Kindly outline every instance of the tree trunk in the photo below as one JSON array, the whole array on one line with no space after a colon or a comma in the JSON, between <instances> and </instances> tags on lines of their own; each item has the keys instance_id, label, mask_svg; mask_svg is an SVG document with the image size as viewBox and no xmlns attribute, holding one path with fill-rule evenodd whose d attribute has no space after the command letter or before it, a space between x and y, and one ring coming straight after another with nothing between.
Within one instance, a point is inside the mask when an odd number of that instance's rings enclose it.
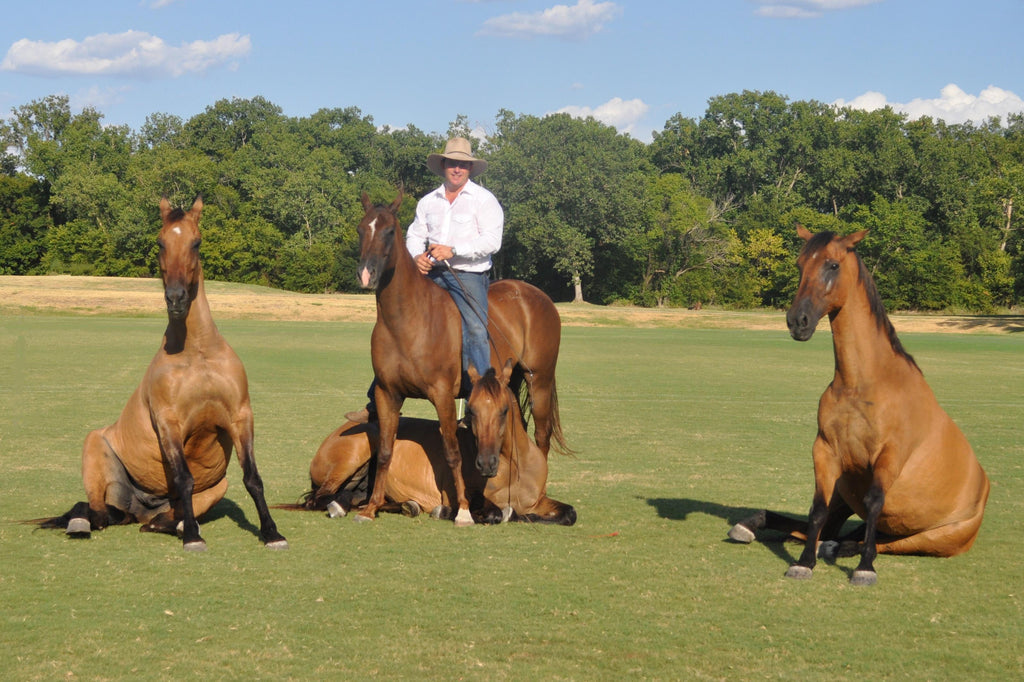
<instances>
[{"instance_id":1,"label":"tree trunk","mask_svg":"<svg viewBox=\"0 0 1024 682\"><path fill-rule=\"evenodd\" d=\"M579 272L575 271L572 276L574 291L574 303L582 303L584 302L581 279Z\"/></svg>"}]
</instances>

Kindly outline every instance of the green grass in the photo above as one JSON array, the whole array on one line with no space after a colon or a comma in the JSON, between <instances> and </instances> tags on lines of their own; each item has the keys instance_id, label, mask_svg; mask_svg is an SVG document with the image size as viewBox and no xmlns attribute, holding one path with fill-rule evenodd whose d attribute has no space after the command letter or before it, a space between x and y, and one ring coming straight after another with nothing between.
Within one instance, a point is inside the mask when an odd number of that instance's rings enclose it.
<instances>
[{"instance_id":1,"label":"green grass","mask_svg":"<svg viewBox=\"0 0 1024 682\"><path fill-rule=\"evenodd\" d=\"M981 534L970 553L951 559L881 556L878 586L856 589L846 583L856 559L820 565L809 583L782 577L800 546L774 543L732 544L725 539L731 523L758 506L803 515L812 491L810 454L817 398L831 377L832 355L827 333L799 345L780 332L676 329L565 328L558 387L565 430L578 456L552 456L548 494L577 506L580 521L572 528L519 525L457 529L448 523L384 515L370 525L303 512L274 512L291 551L266 552L256 538L254 506L241 485L240 466L231 464L228 495L202 524L209 552L186 555L175 538L138 534L136 527L113 527L80 542L17 521L62 513L83 496L79 467L80 446L88 430L113 422L159 343L162 320L27 315L0 319L0 678L21 680L163 679L200 674L209 679L446 678L485 680L784 679L1006 679L1023 675L1024 573L1015 552L1024 513L1024 471L1020 433L1024 409L1024 355L1017 335L902 334L946 409L966 432L994 484ZM256 418L256 455L271 504L295 501L308 485L307 466L320 442L363 397L369 378L369 324L226 321L219 325L247 366ZM406 414L430 415L429 405L408 403Z\"/></svg>"}]
</instances>

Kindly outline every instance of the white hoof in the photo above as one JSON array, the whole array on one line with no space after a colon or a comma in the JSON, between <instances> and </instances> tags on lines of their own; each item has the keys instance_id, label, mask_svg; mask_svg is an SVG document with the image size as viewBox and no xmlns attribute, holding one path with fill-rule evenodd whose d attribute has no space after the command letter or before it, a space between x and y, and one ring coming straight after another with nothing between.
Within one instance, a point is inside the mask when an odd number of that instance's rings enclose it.
<instances>
[{"instance_id":1,"label":"white hoof","mask_svg":"<svg viewBox=\"0 0 1024 682\"><path fill-rule=\"evenodd\" d=\"M473 517L467 509L460 509L456 515L454 522L456 526L462 527L474 525Z\"/></svg>"},{"instance_id":2,"label":"white hoof","mask_svg":"<svg viewBox=\"0 0 1024 682\"><path fill-rule=\"evenodd\" d=\"M87 518L71 518L66 528L66 534L73 536L88 537L91 533L91 526Z\"/></svg>"},{"instance_id":3,"label":"white hoof","mask_svg":"<svg viewBox=\"0 0 1024 682\"><path fill-rule=\"evenodd\" d=\"M333 500L327 505L327 514L329 518L338 518L343 517L347 514L345 510L337 501Z\"/></svg>"},{"instance_id":4,"label":"white hoof","mask_svg":"<svg viewBox=\"0 0 1024 682\"><path fill-rule=\"evenodd\" d=\"M507 506L502 508L502 516L501 523L506 523L510 521L514 512L513 508L511 506Z\"/></svg>"},{"instance_id":5,"label":"white hoof","mask_svg":"<svg viewBox=\"0 0 1024 682\"><path fill-rule=\"evenodd\" d=\"M737 523L729 530L728 535L729 538L736 542L747 544L751 543L756 537L753 531L741 524Z\"/></svg>"},{"instance_id":6,"label":"white hoof","mask_svg":"<svg viewBox=\"0 0 1024 682\"><path fill-rule=\"evenodd\" d=\"M190 552L203 552L207 550L207 544L202 540L186 543L182 546L184 550Z\"/></svg>"},{"instance_id":7,"label":"white hoof","mask_svg":"<svg viewBox=\"0 0 1024 682\"><path fill-rule=\"evenodd\" d=\"M838 556L840 546L839 542L833 540L821 542L818 548L818 558L820 558L830 562L834 562Z\"/></svg>"},{"instance_id":8,"label":"white hoof","mask_svg":"<svg viewBox=\"0 0 1024 682\"><path fill-rule=\"evenodd\" d=\"M859 570L855 570L850 580L850 584L858 586L870 586L876 584L877 580L877 575L875 571Z\"/></svg>"},{"instance_id":9,"label":"white hoof","mask_svg":"<svg viewBox=\"0 0 1024 682\"><path fill-rule=\"evenodd\" d=\"M282 539L282 540L275 541L265 544L265 548L272 550L288 550L289 546L287 540Z\"/></svg>"},{"instance_id":10,"label":"white hoof","mask_svg":"<svg viewBox=\"0 0 1024 682\"><path fill-rule=\"evenodd\" d=\"M355 522L360 523L368 523L374 521L374 518L369 516L365 516L361 514L356 514L353 518Z\"/></svg>"},{"instance_id":11,"label":"white hoof","mask_svg":"<svg viewBox=\"0 0 1024 682\"><path fill-rule=\"evenodd\" d=\"M811 578L813 573L812 569L799 565L795 565L790 566L785 575L789 578L799 580L806 580Z\"/></svg>"}]
</instances>

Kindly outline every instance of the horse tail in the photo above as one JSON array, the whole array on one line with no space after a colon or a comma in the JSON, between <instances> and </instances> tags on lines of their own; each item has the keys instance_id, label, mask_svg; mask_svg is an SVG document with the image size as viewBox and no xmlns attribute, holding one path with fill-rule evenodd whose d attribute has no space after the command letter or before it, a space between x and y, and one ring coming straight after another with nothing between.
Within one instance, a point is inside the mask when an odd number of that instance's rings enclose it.
<instances>
[{"instance_id":1,"label":"horse tail","mask_svg":"<svg viewBox=\"0 0 1024 682\"><path fill-rule=\"evenodd\" d=\"M63 515L55 517L48 517L25 520L19 522L25 525L33 525L39 528L52 529L66 529L71 517L71 513L69 512Z\"/></svg>"},{"instance_id":2,"label":"horse tail","mask_svg":"<svg viewBox=\"0 0 1024 682\"><path fill-rule=\"evenodd\" d=\"M550 418L552 431L551 436L554 448L557 452L563 455L572 456L576 454L574 450L569 447L563 433L560 420L557 391L557 386L555 382L552 382L550 402L551 410Z\"/></svg>"},{"instance_id":3,"label":"horse tail","mask_svg":"<svg viewBox=\"0 0 1024 682\"><path fill-rule=\"evenodd\" d=\"M303 494L297 503L288 503L275 505L271 505L271 508L291 511L302 510L317 510L315 497L316 489L312 488Z\"/></svg>"},{"instance_id":4,"label":"horse tail","mask_svg":"<svg viewBox=\"0 0 1024 682\"><path fill-rule=\"evenodd\" d=\"M562 455L573 456L577 454L568 444L563 433L560 420L557 391L557 383L553 380L549 399L550 413L551 439L555 451ZM515 385L514 393L517 397L524 428L527 428L529 421L532 417L529 389L521 368L517 366L509 386Z\"/></svg>"}]
</instances>

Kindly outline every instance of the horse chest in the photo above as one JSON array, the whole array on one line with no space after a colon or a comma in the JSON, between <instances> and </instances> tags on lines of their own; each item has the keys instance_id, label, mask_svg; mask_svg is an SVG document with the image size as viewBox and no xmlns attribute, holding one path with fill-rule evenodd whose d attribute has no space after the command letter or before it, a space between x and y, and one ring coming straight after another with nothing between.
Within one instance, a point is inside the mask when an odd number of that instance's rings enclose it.
<instances>
[{"instance_id":1,"label":"horse chest","mask_svg":"<svg viewBox=\"0 0 1024 682\"><path fill-rule=\"evenodd\" d=\"M831 387L823 396L819 408L818 420L821 437L829 445L833 455L841 461L843 471L857 471L869 468L878 450L880 439L880 416L877 403L870 396L858 391L845 390Z\"/></svg>"}]
</instances>

